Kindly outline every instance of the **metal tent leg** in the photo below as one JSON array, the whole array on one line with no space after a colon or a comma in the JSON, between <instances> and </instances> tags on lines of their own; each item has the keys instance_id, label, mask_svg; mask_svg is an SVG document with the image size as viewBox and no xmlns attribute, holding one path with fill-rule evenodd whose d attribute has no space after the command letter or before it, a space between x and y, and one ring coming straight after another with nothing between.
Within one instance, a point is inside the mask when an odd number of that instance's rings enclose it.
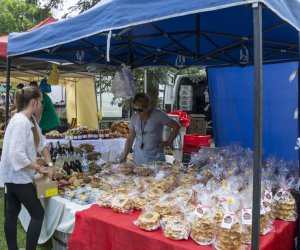
<instances>
[{"instance_id":1,"label":"metal tent leg","mask_svg":"<svg viewBox=\"0 0 300 250\"><path fill-rule=\"evenodd\" d=\"M253 16L254 38L254 144L253 177L253 188L252 227L252 250L259 250L260 217L260 210L261 188L261 177L262 155L262 7L260 3L255 3L257 4L253 4Z\"/></svg>"}]
</instances>

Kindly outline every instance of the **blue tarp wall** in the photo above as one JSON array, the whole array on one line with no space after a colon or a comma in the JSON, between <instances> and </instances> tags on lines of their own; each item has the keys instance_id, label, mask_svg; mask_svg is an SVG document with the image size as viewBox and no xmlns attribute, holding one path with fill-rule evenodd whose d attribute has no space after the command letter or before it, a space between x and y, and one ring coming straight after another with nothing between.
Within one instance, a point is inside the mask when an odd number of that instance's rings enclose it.
<instances>
[{"instance_id":1,"label":"blue tarp wall","mask_svg":"<svg viewBox=\"0 0 300 250\"><path fill-rule=\"evenodd\" d=\"M244 147L249 147L253 149L254 123L254 71L253 66L248 66L243 68L237 67L208 68L208 78L210 93L215 141L217 146L224 146L236 143ZM294 113L298 105L297 98L297 93L298 89L297 82L297 75L293 81L289 81L291 75L297 68L297 63L292 62L288 63L272 64L263 66L263 157L274 155L282 159L289 160L298 160L298 152L294 148L296 144L297 134L297 121L294 117Z\"/></svg>"}]
</instances>

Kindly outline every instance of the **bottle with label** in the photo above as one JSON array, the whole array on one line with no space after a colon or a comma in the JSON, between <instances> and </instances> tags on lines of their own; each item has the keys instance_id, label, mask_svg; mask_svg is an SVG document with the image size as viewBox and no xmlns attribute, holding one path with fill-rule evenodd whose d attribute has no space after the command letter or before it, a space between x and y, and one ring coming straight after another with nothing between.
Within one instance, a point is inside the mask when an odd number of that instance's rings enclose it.
<instances>
[{"instance_id":1,"label":"bottle with label","mask_svg":"<svg viewBox=\"0 0 300 250\"><path fill-rule=\"evenodd\" d=\"M105 129L104 132L104 139L109 139L110 137L109 132L111 131L109 129Z\"/></svg>"},{"instance_id":2,"label":"bottle with label","mask_svg":"<svg viewBox=\"0 0 300 250\"><path fill-rule=\"evenodd\" d=\"M79 131L78 134L78 140L82 140L82 132Z\"/></svg>"},{"instance_id":3,"label":"bottle with label","mask_svg":"<svg viewBox=\"0 0 300 250\"><path fill-rule=\"evenodd\" d=\"M88 138L88 136L87 132L89 131L86 130L84 131L83 132L82 139L85 140L89 139Z\"/></svg>"},{"instance_id":4,"label":"bottle with label","mask_svg":"<svg viewBox=\"0 0 300 250\"><path fill-rule=\"evenodd\" d=\"M57 147L56 145L57 149L57 153L60 155L62 155L62 152L63 150L61 146L59 141L57 141Z\"/></svg>"},{"instance_id":5,"label":"bottle with label","mask_svg":"<svg viewBox=\"0 0 300 250\"><path fill-rule=\"evenodd\" d=\"M51 157L52 157L54 149L53 144L51 141L49 144L49 149Z\"/></svg>"},{"instance_id":6,"label":"bottle with label","mask_svg":"<svg viewBox=\"0 0 300 250\"><path fill-rule=\"evenodd\" d=\"M74 140L78 140L78 136L77 132L74 132L73 137Z\"/></svg>"},{"instance_id":7,"label":"bottle with label","mask_svg":"<svg viewBox=\"0 0 300 250\"><path fill-rule=\"evenodd\" d=\"M74 153L74 148L72 144L72 141L69 141L68 150L69 153L72 154Z\"/></svg>"},{"instance_id":8,"label":"bottle with label","mask_svg":"<svg viewBox=\"0 0 300 250\"><path fill-rule=\"evenodd\" d=\"M95 139L99 139L98 131L96 130L94 130L93 133L93 138Z\"/></svg>"},{"instance_id":9,"label":"bottle with label","mask_svg":"<svg viewBox=\"0 0 300 250\"><path fill-rule=\"evenodd\" d=\"M101 128L101 130L99 130L99 137L100 139L104 139L104 132Z\"/></svg>"},{"instance_id":10,"label":"bottle with label","mask_svg":"<svg viewBox=\"0 0 300 250\"><path fill-rule=\"evenodd\" d=\"M90 130L88 132L88 139L93 139L93 132L94 131Z\"/></svg>"},{"instance_id":11,"label":"bottle with label","mask_svg":"<svg viewBox=\"0 0 300 250\"><path fill-rule=\"evenodd\" d=\"M67 161L65 161L63 166L63 170L67 172L67 175L70 175L71 174L70 167Z\"/></svg>"}]
</instances>

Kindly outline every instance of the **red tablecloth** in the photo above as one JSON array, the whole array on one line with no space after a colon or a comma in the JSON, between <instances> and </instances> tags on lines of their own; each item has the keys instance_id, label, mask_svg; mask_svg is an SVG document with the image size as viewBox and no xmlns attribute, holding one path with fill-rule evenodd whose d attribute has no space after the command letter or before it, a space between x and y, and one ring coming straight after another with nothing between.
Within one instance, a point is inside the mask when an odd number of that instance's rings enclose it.
<instances>
[{"instance_id":1,"label":"red tablecloth","mask_svg":"<svg viewBox=\"0 0 300 250\"><path fill-rule=\"evenodd\" d=\"M109 208L101 208L94 204L91 208L76 213L76 220L74 230L69 240L69 249L72 250L192 250L212 250L214 247L205 247L197 245L192 239L186 240L176 241L165 238L161 230L160 229L152 232L143 231L133 224L133 221L137 218L140 213L136 211L132 214L120 214L115 212ZM294 239L296 231L296 223L276 220L275 223L276 232L261 237L260 249L267 250L292 250L294 247Z\"/></svg>"}]
</instances>

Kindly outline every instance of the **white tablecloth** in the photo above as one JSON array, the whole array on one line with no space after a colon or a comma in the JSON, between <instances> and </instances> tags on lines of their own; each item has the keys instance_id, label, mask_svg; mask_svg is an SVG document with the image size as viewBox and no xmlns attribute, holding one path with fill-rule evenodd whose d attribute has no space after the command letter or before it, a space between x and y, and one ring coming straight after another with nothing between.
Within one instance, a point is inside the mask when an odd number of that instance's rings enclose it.
<instances>
[{"instance_id":1,"label":"white tablecloth","mask_svg":"<svg viewBox=\"0 0 300 250\"><path fill-rule=\"evenodd\" d=\"M116 161L120 157L123 152L124 146L126 141L127 140L123 138L120 138L116 139L106 139L100 140L102 139L94 140L73 140L72 143L73 146L78 146L81 144L91 144L95 147L95 151L100 152L103 154L103 159L107 161L112 161L112 162ZM62 139L47 139L47 143L53 142L54 144L58 141L62 144L68 144L69 142L68 140Z\"/></svg>"},{"instance_id":2,"label":"white tablecloth","mask_svg":"<svg viewBox=\"0 0 300 250\"><path fill-rule=\"evenodd\" d=\"M41 235L40 235L38 243L42 244L49 240L53 234L55 230L65 233L71 234L73 231L75 223L75 215L76 211L80 211L88 208L92 205L80 205L63 198L59 196L55 196L50 198L41 200L45 210L45 215L42 227ZM19 215L19 219L26 232L30 221L30 216L27 210L23 206Z\"/></svg>"}]
</instances>

